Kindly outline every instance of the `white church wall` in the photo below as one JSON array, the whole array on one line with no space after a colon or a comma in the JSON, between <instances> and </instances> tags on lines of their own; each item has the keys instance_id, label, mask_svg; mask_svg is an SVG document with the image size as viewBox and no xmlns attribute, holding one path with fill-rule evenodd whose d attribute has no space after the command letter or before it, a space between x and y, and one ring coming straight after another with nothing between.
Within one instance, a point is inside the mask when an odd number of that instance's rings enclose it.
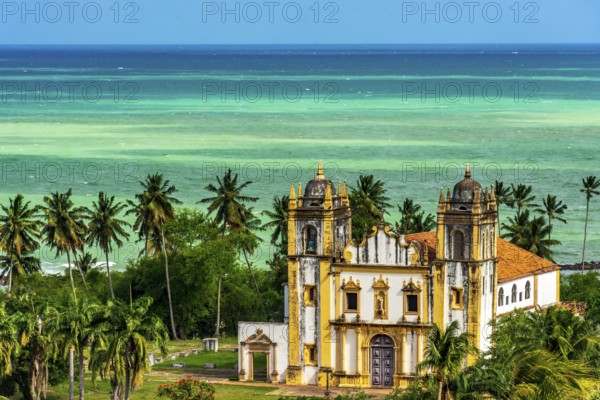
<instances>
[{"instance_id":1,"label":"white church wall","mask_svg":"<svg viewBox=\"0 0 600 400\"><path fill-rule=\"evenodd\" d=\"M303 371L302 378L302 384L305 385L315 385L317 384L318 374L318 367L314 366L305 366Z\"/></svg>"},{"instance_id":2,"label":"white church wall","mask_svg":"<svg viewBox=\"0 0 600 400\"><path fill-rule=\"evenodd\" d=\"M558 292L557 289L557 274L559 274L559 270L550 272L538 275L537 296L538 304L543 307L550 305L559 301L557 297Z\"/></svg>"},{"instance_id":3,"label":"white church wall","mask_svg":"<svg viewBox=\"0 0 600 400\"><path fill-rule=\"evenodd\" d=\"M530 275L525 277L501 283L498 284L498 291L495 295L498 297L501 289L503 289L503 305L501 306L498 298L497 314L503 314L512 311L516 309L530 307L534 306L534 275ZM527 282L529 282L531 287L529 298L526 298L525 290ZM516 285L516 301L513 301L512 292L513 285Z\"/></svg>"},{"instance_id":4,"label":"white church wall","mask_svg":"<svg viewBox=\"0 0 600 400\"><path fill-rule=\"evenodd\" d=\"M482 291L481 313L480 334L481 341L479 350L484 351L489 350L491 330L489 323L493 318L493 304L495 297L494 286L493 288L494 280L494 270L492 261L487 261L483 264Z\"/></svg>"},{"instance_id":5,"label":"white church wall","mask_svg":"<svg viewBox=\"0 0 600 400\"><path fill-rule=\"evenodd\" d=\"M357 338L356 331L352 329L348 329L346 332L345 346L344 369L347 374L355 374L357 369L356 361L357 349Z\"/></svg>"},{"instance_id":6,"label":"white church wall","mask_svg":"<svg viewBox=\"0 0 600 400\"><path fill-rule=\"evenodd\" d=\"M305 344L314 344L317 342L316 337L317 333L316 318L316 307L305 307L304 312L303 330L302 332Z\"/></svg>"},{"instance_id":7,"label":"white church wall","mask_svg":"<svg viewBox=\"0 0 600 400\"><path fill-rule=\"evenodd\" d=\"M349 261L353 264L388 265L410 265L416 260L411 260L411 256L416 253L414 247L405 248L408 244L404 241L403 236L398 237L387 233L382 229L379 229L376 235L367 239L366 243L363 246L351 244L347 249L352 255Z\"/></svg>"}]
</instances>

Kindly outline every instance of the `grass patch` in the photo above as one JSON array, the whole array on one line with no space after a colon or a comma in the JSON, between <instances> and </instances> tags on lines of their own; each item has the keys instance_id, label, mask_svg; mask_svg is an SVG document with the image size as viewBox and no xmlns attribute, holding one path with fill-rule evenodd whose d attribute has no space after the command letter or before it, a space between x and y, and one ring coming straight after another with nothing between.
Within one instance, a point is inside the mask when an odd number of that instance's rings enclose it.
<instances>
[{"instance_id":1,"label":"grass patch","mask_svg":"<svg viewBox=\"0 0 600 400\"><path fill-rule=\"evenodd\" d=\"M231 351L221 351L217 352L201 352L197 354L191 354L186 357L179 357L173 360L166 360L152 367L157 370L166 370L173 369L172 364L175 362L181 362L185 363L186 369L202 369L203 364L216 364L218 369L233 369L233 366L238 363L238 353Z\"/></svg>"},{"instance_id":2,"label":"grass patch","mask_svg":"<svg viewBox=\"0 0 600 400\"><path fill-rule=\"evenodd\" d=\"M267 393L277 389L273 387L263 386L243 386L215 384L216 396L216 400L233 400L248 399L265 400L269 399L273 400L273 396L266 396ZM159 400L157 393L157 388L160 384L173 383L185 375L179 377L146 376L143 387L132 393L131 399L150 400ZM108 382L104 381L99 381L95 389L89 380L86 380L86 400L105 400L109 398L110 390L110 386ZM49 388L47 400L63 400L68 398L68 383ZM78 386L76 382L75 389L75 394L78 395Z\"/></svg>"}]
</instances>

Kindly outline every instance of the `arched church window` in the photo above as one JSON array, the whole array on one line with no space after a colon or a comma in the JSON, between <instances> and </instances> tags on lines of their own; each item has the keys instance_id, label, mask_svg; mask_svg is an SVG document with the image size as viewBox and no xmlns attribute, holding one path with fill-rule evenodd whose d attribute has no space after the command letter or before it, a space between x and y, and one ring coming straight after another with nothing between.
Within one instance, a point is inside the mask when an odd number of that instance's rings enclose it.
<instances>
[{"instance_id":1,"label":"arched church window","mask_svg":"<svg viewBox=\"0 0 600 400\"><path fill-rule=\"evenodd\" d=\"M313 225L309 225L305 228L304 235L304 254L316 254L317 250L317 230Z\"/></svg>"},{"instance_id":2,"label":"arched church window","mask_svg":"<svg viewBox=\"0 0 600 400\"><path fill-rule=\"evenodd\" d=\"M452 253L452 259L464 259L464 250L465 244L464 235L461 231L457 230L452 233L452 247L451 245Z\"/></svg>"},{"instance_id":3,"label":"arched church window","mask_svg":"<svg viewBox=\"0 0 600 400\"><path fill-rule=\"evenodd\" d=\"M529 299L531 295L531 285L530 281L527 281L525 287L525 299Z\"/></svg>"},{"instance_id":4,"label":"arched church window","mask_svg":"<svg viewBox=\"0 0 600 400\"><path fill-rule=\"evenodd\" d=\"M516 284L513 284L511 292L511 302L514 303L517 301L517 288Z\"/></svg>"},{"instance_id":5,"label":"arched church window","mask_svg":"<svg viewBox=\"0 0 600 400\"><path fill-rule=\"evenodd\" d=\"M498 294L498 306L503 306L504 304L504 289L502 288L500 288Z\"/></svg>"}]
</instances>

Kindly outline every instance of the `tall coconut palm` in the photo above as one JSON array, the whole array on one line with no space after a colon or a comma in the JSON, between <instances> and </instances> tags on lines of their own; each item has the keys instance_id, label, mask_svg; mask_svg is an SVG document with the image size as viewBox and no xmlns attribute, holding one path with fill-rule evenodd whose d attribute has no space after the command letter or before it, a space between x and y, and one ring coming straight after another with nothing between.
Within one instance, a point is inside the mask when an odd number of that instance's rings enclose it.
<instances>
[{"instance_id":1,"label":"tall coconut palm","mask_svg":"<svg viewBox=\"0 0 600 400\"><path fill-rule=\"evenodd\" d=\"M112 298L114 299L114 291L110 272L109 253L113 248L113 244L120 248L124 244L123 240L127 240L130 234L125 231L126 227L132 226L125 221L118 218L119 214L127 208L126 204L120 202L116 202L114 196L108 196L103 192L99 192L98 201L94 201L91 209L87 209L88 226L87 243L96 245L104 252L106 259L106 265L109 285Z\"/></svg>"},{"instance_id":2,"label":"tall coconut palm","mask_svg":"<svg viewBox=\"0 0 600 400\"><path fill-rule=\"evenodd\" d=\"M507 206L511 208L513 207L513 202L511 196L511 190L509 187L505 186L503 182L496 180L494 184L494 191L496 199L498 205L503 205ZM499 208L498 206L497 219L498 233L500 236L501 232L500 215Z\"/></svg>"},{"instance_id":3,"label":"tall coconut palm","mask_svg":"<svg viewBox=\"0 0 600 400\"><path fill-rule=\"evenodd\" d=\"M85 350L95 338L95 336L101 334L101 327L106 321L106 308L102 305L91 302L87 299L82 299L78 300L74 298L65 309L55 314L48 323L56 333L62 337L63 354L69 354L71 364L71 355L77 352L79 375L79 399L83 400L85 396L84 382L85 372L84 368L85 362ZM70 388L74 387L72 380L74 378L71 374L70 379Z\"/></svg>"},{"instance_id":4,"label":"tall coconut palm","mask_svg":"<svg viewBox=\"0 0 600 400\"><path fill-rule=\"evenodd\" d=\"M152 298L143 297L128 305L116 301L109 309L110 320L109 324L112 328L107 337L106 344L105 362L102 368L105 375L112 375L116 381L116 386L122 385L124 389L124 400L129 400L131 391L142 386L144 374L149 368L149 347L153 344L166 353L166 342L168 338L167 330L163 322L157 317L149 314L149 309L152 303Z\"/></svg>"},{"instance_id":5,"label":"tall coconut palm","mask_svg":"<svg viewBox=\"0 0 600 400\"><path fill-rule=\"evenodd\" d=\"M251 264L248 258L248 253L252 254L257 247L260 240L253 231L261 228L259 220L253 215L252 208L247 208L246 203L256 202L258 198L242 195L242 190L248 187L253 181L247 181L238 185L238 174L232 175L230 168L222 177L216 176L218 187L211 183L204 188L216 196L201 199L198 203L208 204L208 216L215 212L214 224L221 227L221 238L225 237L226 232L229 231L237 235L240 245L240 249L244 257L256 290L258 296L260 297L260 291L253 272ZM219 322L217 322L216 335L219 331ZM219 274L219 285L223 276Z\"/></svg>"},{"instance_id":6,"label":"tall coconut palm","mask_svg":"<svg viewBox=\"0 0 600 400\"><path fill-rule=\"evenodd\" d=\"M543 207L536 209L536 212L547 215L548 221L548 226L552 229L552 220L555 219L566 224L568 221L559 215L563 215L567 209L567 205L563 204L563 202L557 200L556 196L548 194L546 198L543 201ZM549 234L548 238L551 239L551 235Z\"/></svg>"},{"instance_id":7,"label":"tall coconut palm","mask_svg":"<svg viewBox=\"0 0 600 400\"><path fill-rule=\"evenodd\" d=\"M3 303L0 306L0 377L8 375L12 372L14 363L14 358L19 348L19 343L17 339L17 328L15 324L13 316L8 314Z\"/></svg>"},{"instance_id":8,"label":"tall coconut palm","mask_svg":"<svg viewBox=\"0 0 600 400\"><path fill-rule=\"evenodd\" d=\"M139 183L143 189L142 193L136 195L137 204L134 204L133 210L142 210L134 224L134 229L144 226L143 231L146 236L146 250L148 245L148 237L151 233L160 239L154 243L159 243L161 248L165 263L165 273L170 316L172 338L177 341L177 336L173 311L169 272L167 246L164 226L175 219L174 204L181 204L181 201L174 197L173 194L178 191L175 186L170 184L170 181L164 179L162 174L157 174L147 176L145 180Z\"/></svg>"},{"instance_id":9,"label":"tall coconut palm","mask_svg":"<svg viewBox=\"0 0 600 400\"><path fill-rule=\"evenodd\" d=\"M523 184L518 184L515 188L514 184L511 184L511 195L510 193L511 202L517 209L517 213L520 213L522 209L529 207L536 207L537 205L533 203L536 197L535 195L531 195L532 190L533 190L531 186L527 186Z\"/></svg>"},{"instance_id":10,"label":"tall coconut palm","mask_svg":"<svg viewBox=\"0 0 600 400\"><path fill-rule=\"evenodd\" d=\"M585 255L587 236L587 231L589 212L589 207L590 201L594 195L600 195L600 180L595 176L589 176L583 179L582 178L583 188L579 191L586 194L586 216L584 230L584 237L582 253L582 272L585 268Z\"/></svg>"},{"instance_id":11,"label":"tall coconut palm","mask_svg":"<svg viewBox=\"0 0 600 400\"><path fill-rule=\"evenodd\" d=\"M256 202L259 198L247 196L241 194L242 190L252 184L251 180L238 185L238 174L233 175L230 168L222 177L216 176L218 186L210 184L205 187L206 190L216 195L215 196L202 199L197 203L208 204L208 216L217 211L214 220L216 225L221 226L221 233L223 237L228 229L244 226L244 221L246 209L246 203Z\"/></svg>"},{"instance_id":12,"label":"tall coconut palm","mask_svg":"<svg viewBox=\"0 0 600 400\"><path fill-rule=\"evenodd\" d=\"M444 329L434 324L429 333L423 361L417 365L416 369L418 373L429 370L435 375L437 382L437 399L442 400L445 390L445 397L447 400L451 399L451 395L448 385L449 381L455 378L461 370L469 354L475 355L479 353L470 343L471 336L466 333L460 333L459 321L455 320Z\"/></svg>"},{"instance_id":13,"label":"tall coconut palm","mask_svg":"<svg viewBox=\"0 0 600 400\"><path fill-rule=\"evenodd\" d=\"M39 248L39 231L41 223L36 217L36 208L30 208L30 202L24 202L23 196L19 194L13 199L9 199L9 206L0 205L2 212L0 216L0 249L5 251L8 261L8 287L9 293L12 289L12 280L14 272L14 267L15 259L20 259L25 254L33 252Z\"/></svg>"},{"instance_id":14,"label":"tall coconut palm","mask_svg":"<svg viewBox=\"0 0 600 400\"><path fill-rule=\"evenodd\" d=\"M289 201L289 195L283 195L282 197L276 196L273 198L272 205L273 210L265 210L261 212L271 220L263 225L263 229L274 229L271 235L271 244L275 245L280 241L282 248L287 248L288 211Z\"/></svg>"},{"instance_id":15,"label":"tall coconut palm","mask_svg":"<svg viewBox=\"0 0 600 400\"><path fill-rule=\"evenodd\" d=\"M83 249L84 241L85 227L82 218L84 213L84 209L80 207L75 207L73 201L71 200L72 190L70 189L64 193L55 192L43 198L45 205L41 207L42 214L45 218L45 224L41 232L44 242L51 247L55 249L57 256L66 253L70 280L73 293L75 293L75 287L72 273L71 254ZM85 286L85 278L82 272L80 272Z\"/></svg>"},{"instance_id":16,"label":"tall coconut palm","mask_svg":"<svg viewBox=\"0 0 600 400\"><path fill-rule=\"evenodd\" d=\"M45 322L55 313L55 309L49 306L35 306L32 298L28 295L21 295L13 298L13 319L17 329L17 336L21 350L19 361L22 365L26 365L26 379L18 381L18 385L23 397L29 399L36 399L46 398L46 393L49 378L48 367L49 362L56 354L56 342L53 330L48 327Z\"/></svg>"}]
</instances>

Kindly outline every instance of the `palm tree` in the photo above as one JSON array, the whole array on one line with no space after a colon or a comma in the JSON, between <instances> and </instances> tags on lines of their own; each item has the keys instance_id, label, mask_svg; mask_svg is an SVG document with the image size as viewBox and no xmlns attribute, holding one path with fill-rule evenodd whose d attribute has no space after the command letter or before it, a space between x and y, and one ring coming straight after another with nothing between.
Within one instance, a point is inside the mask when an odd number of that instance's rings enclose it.
<instances>
[{"instance_id":1,"label":"palm tree","mask_svg":"<svg viewBox=\"0 0 600 400\"><path fill-rule=\"evenodd\" d=\"M208 209L208 216L216 211L214 222L216 226L221 226L221 237L223 238L228 230L236 234L239 242L241 251L244 257L256 290L258 296L260 297L260 291L247 255L252 254L258 246L260 238L254 234L253 230L261 229L260 221L253 214L252 207L247 208L245 203L258 201L258 199L254 197L245 196L241 194L242 190L252 184L251 180L238 185L238 174L232 175L232 171L229 169L222 178L217 176L218 187L210 184L204 188L208 191L215 194L215 196L202 199L197 203L209 204ZM217 322L216 335L219 333L219 326L220 322ZM219 274L219 288L223 277Z\"/></svg>"},{"instance_id":2,"label":"palm tree","mask_svg":"<svg viewBox=\"0 0 600 400\"><path fill-rule=\"evenodd\" d=\"M148 257L149 253L150 237L154 231L150 225L152 217L151 211L143 194L143 193L134 195L137 201L137 203L127 199L127 204L129 208L125 214L126 215L133 215L135 219L133 226L133 230L137 232L138 236L138 241L144 240L144 249L139 253L145 257Z\"/></svg>"},{"instance_id":3,"label":"palm tree","mask_svg":"<svg viewBox=\"0 0 600 400\"><path fill-rule=\"evenodd\" d=\"M510 200L513 205L517 207L517 213L520 213L523 208L527 208L529 206L538 206L532 202L536 199L536 195L531 195L532 190L532 186L527 186L523 184L518 184L515 188L514 184L511 184L511 198Z\"/></svg>"},{"instance_id":4,"label":"palm tree","mask_svg":"<svg viewBox=\"0 0 600 400\"><path fill-rule=\"evenodd\" d=\"M72 354L76 351L78 359L79 379L79 399L83 400L85 396L84 381L84 377L85 349L95 340L95 336L101 334L101 326L106 322L106 310L104 306L96 303L92 303L87 299L80 299L79 301L74 297L72 302L63 310L55 315L49 322L53 328L62 338L62 342L64 353L69 353L69 362L72 363ZM74 387L73 382L74 376L70 374L70 388Z\"/></svg>"},{"instance_id":5,"label":"palm tree","mask_svg":"<svg viewBox=\"0 0 600 400\"><path fill-rule=\"evenodd\" d=\"M112 304L109 314L111 318L109 324L112 328L105 342L106 346L104 358L106 362L101 366L93 362L95 369L101 368L106 375L112 375L117 388L121 384L124 388L124 399L129 400L131 391L142 386L144 373L150 368L148 356L150 344L154 344L165 354L168 337L167 329L160 318L149 314L149 309L152 303L152 298L143 297L128 305L118 302Z\"/></svg>"},{"instance_id":6,"label":"palm tree","mask_svg":"<svg viewBox=\"0 0 600 400\"><path fill-rule=\"evenodd\" d=\"M45 196L43 200L46 205L41 207L42 212L46 222L41 232L45 243L56 250L56 255L66 254L72 290L75 294L75 287L72 274L71 253L75 254L79 250L83 249L85 229L82 219L84 210L80 207L75 207L71 199L72 192L70 188L67 192L63 193L56 192L52 193L50 197ZM80 272L85 286L85 278L81 270Z\"/></svg>"},{"instance_id":7,"label":"palm tree","mask_svg":"<svg viewBox=\"0 0 600 400\"><path fill-rule=\"evenodd\" d=\"M552 231L552 227L548 225L542 216L536 217L530 219L530 214L529 210L525 210L519 214L518 212L514 218L508 217L509 224L503 224L504 229L508 231L501 236L507 239L512 243L532 253L549 260L553 262L553 252L549 247L562 244L560 241L549 238Z\"/></svg>"},{"instance_id":8,"label":"palm tree","mask_svg":"<svg viewBox=\"0 0 600 400\"><path fill-rule=\"evenodd\" d=\"M5 255L0 256L0 265L4 265L5 267L0 273L0 279L4 279L7 277L11 270L10 264L12 259L12 270L14 271L14 275L20 275L31 274L41 271L41 262L39 258L35 256L28 254L24 253L20 256L15 254L13 258Z\"/></svg>"},{"instance_id":9,"label":"palm tree","mask_svg":"<svg viewBox=\"0 0 600 400\"><path fill-rule=\"evenodd\" d=\"M14 265L15 259L20 259L25 254L33 252L39 248L39 231L41 223L35 218L36 208L29 208L30 202L24 202L22 195L18 194L14 199L9 199L9 206L0 205L3 214L0 217L0 248L5 251L8 259L8 287L9 293L12 289L12 279L14 271Z\"/></svg>"},{"instance_id":10,"label":"palm tree","mask_svg":"<svg viewBox=\"0 0 600 400\"><path fill-rule=\"evenodd\" d=\"M6 312L4 304L0 305L0 377L8 375L12 372L14 362L13 361L15 355L19 348L19 344L17 340L17 328L14 321L14 318Z\"/></svg>"},{"instance_id":11,"label":"palm tree","mask_svg":"<svg viewBox=\"0 0 600 400\"><path fill-rule=\"evenodd\" d=\"M384 215L388 213L386 209L390 207L389 198L385 196L387 190L383 181L375 179L373 175L360 175L355 187L350 187L351 191L349 196L352 214L352 229L353 239L358 241L363 235L367 233L369 227L383 221Z\"/></svg>"},{"instance_id":12,"label":"palm tree","mask_svg":"<svg viewBox=\"0 0 600 400\"><path fill-rule=\"evenodd\" d=\"M381 218L385 214L387 214L386 208L393 207L388 201L391 199L385 196L387 189L384 188L385 182L375 179L373 175L360 175L355 187L351 187L351 196L354 198L358 198L362 199L372 215L372 216Z\"/></svg>"},{"instance_id":13,"label":"palm tree","mask_svg":"<svg viewBox=\"0 0 600 400\"><path fill-rule=\"evenodd\" d=\"M165 263L165 273L170 316L171 328L173 340L177 340L177 336L173 311L170 283L168 257L164 225L174 220L175 214L173 204L182 204L179 200L172 195L177 191L174 185L171 185L169 180L165 180L162 174L157 173L153 175L148 175L144 182L139 182L143 189L142 193L135 195L138 203L134 205L133 212L138 214L138 210L142 210L134 224L134 229L138 229L145 234L146 245L145 247L147 253L148 241L150 233L159 240L154 242L160 244Z\"/></svg>"},{"instance_id":14,"label":"palm tree","mask_svg":"<svg viewBox=\"0 0 600 400\"><path fill-rule=\"evenodd\" d=\"M546 198L543 201L543 207L537 208L536 212L544 214L548 217L548 226L552 229L552 218L562 222L566 224L567 220L559 216L564 214L566 209L567 209L567 205L563 204L562 201L557 201L556 196L548 194ZM549 240L552 237L549 235Z\"/></svg>"},{"instance_id":15,"label":"palm tree","mask_svg":"<svg viewBox=\"0 0 600 400\"><path fill-rule=\"evenodd\" d=\"M13 320L17 330L17 337L21 351L19 359L20 365L26 366L26 379L18 380L17 384L25 399L38 399L45 398L49 380L48 366L49 362L56 355L56 341L52 330L44 323L56 312L51 306L34 306L33 298L26 294L13 297L13 307L14 311Z\"/></svg>"},{"instance_id":16,"label":"palm tree","mask_svg":"<svg viewBox=\"0 0 600 400\"><path fill-rule=\"evenodd\" d=\"M586 217L584 231L584 238L582 254L582 272L585 268L585 253L587 237L587 229L589 213L589 204L592 197L600 194L600 180L595 176L589 176L583 179L582 178L583 188L579 191L586 194Z\"/></svg>"},{"instance_id":17,"label":"palm tree","mask_svg":"<svg viewBox=\"0 0 600 400\"><path fill-rule=\"evenodd\" d=\"M496 180L494 184L494 191L496 199L498 205L503 205L507 206L511 208L513 207L513 202L511 196L511 190L508 186L504 186L504 182ZM499 234L501 234L501 229L499 208L498 206L497 219L497 223L498 229Z\"/></svg>"},{"instance_id":18,"label":"palm tree","mask_svg":"<svg viewBox=\"0 0 600 400\"><path fill-rule=\"evenodd\" d=\"M106 195L104 192L99 192L98 201L94 201L92 208L87 210L88 220L89 218L87 241L90 244L95 244L105 253L106 259L106 265L111 297L115 299L113 286L110 272L109 257L109 252L112 251L113 244L120 248L123 244L123 240L127 240L129 235L124 228L132 226L125 221L118 218L119 214L126 209L126 205L120 202L115 202L115 197Z\"/></svg>"},{"instance_id":19,"label":"palm tree","mask_svg":"<svg viewBox=\"0 0 600 400\"><path fill-rule=\"evenodd\" d=\"M418 364L416 369L417 373L428 370L435 374L437 382L437 399L442 400L444 392L447 400L451 399L451 394L448 385L449 381L455 378L461 370L468 355L471 354L475 355L479 353L470 343L471 335L464 333L460 333L459 321L455 320L447 326L445 330L434 324L429 333L423 362Z\"/></svg>"},{"instance_id":20,"label":"palm tree","mask_svg":"<svg viewBox=\"0 0 600 400\"><path fill-rule=\"evenodd\" d=\"M520 400L572 399L592 399L597 385L592 369L582 362L564 360L559 356L543 349L520 354L516 361L512 375L509 399Z\"/></svg>"},{"instance_id":21,"label":"palm tree","mask_svg":"<svg viewBox=\"0 0 600 400\"><path fill-rule=\"evenodd\" d=\"M245 217L246 207L245 203L252 202L256 202L258 198L241 195L241 191L252 183L252 181L246 181L238 186L238 173L232 177L232 172L230 168L225 174L222 179L218 176L216 178L218 183L218 187L211 183L204 188L208 191L215 194L215 196L202 199L197 203L208 204L208 213L209 216L216 211L216 215L214 220L216 225L222 225L221 232L223 238L226 232L225 230L243 226Z\"/></svg>"},{"instance_id":22,"label":"palm tree","mask_svg":"<svg viewBox=\"0 0 600 400\"><path fill-rule=\"evenodd\" d=\"M419 204L415 204L412 199L408 198L404 200L404 201L402 206L398 205L398 210L400 211L401 217L400 221L396 223L396 229L397 233L406 234L431 231L435 228L436 224L435 217L431 214L427 214L425 217L425 212L421 211L421 207Z\"/></svg>"},{"instance_id":23,"label":"palm tree","mask_svg":"<svg viewBox=\"0 0 600 400\"><path fill-rule=\"evenodd\" d=\"M270 229L275 228L271 236L271 244L275 246L280 239L282 248L287 248L287 242L288 216L289 196L284 194L282 197L274 196L272 204L273 210L266 210L262 211L262 214L270 218L270 221L266 223L261 227L264 229L268 228Z\"/></svg>"},{"instance_id":24,"label":"palm tree","mask_svg":"<svg viewBox=\"0 0 600 400\"><path fill-rule=\"evenodd\" d=\"M98 260L97 258L92 256L92 254L86 251L79 256L75 256L75 265L78 269L82 271L84 275L87 275L90 270L94 267Z\"/></svg>"}]
</instances>

